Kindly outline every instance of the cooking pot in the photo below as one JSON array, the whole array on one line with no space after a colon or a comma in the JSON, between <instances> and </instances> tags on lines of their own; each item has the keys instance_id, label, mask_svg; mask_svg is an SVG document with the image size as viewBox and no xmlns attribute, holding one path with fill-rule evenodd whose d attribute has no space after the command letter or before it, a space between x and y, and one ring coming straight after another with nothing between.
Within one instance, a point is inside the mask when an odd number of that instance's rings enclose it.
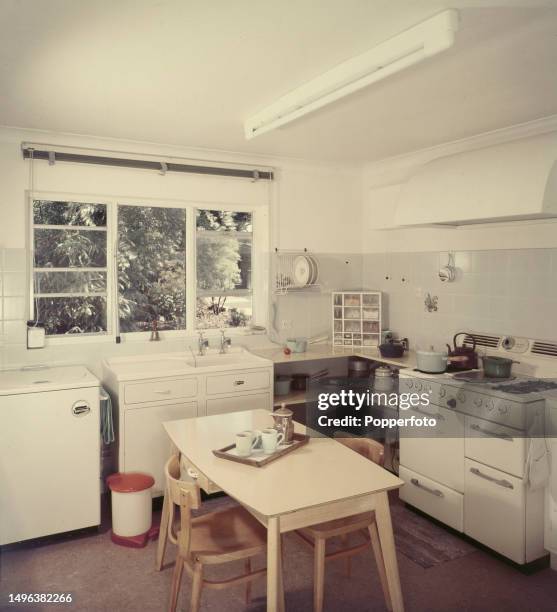
<instances>
[{"instance_id":1,"label":"cooking pot","mask_svg":"<svg viewBox=\"0 0 557 612\"><path fill-rule=\"evenodd\" d=\"M379 350L382 357L391 358L398 358L402 357L406 347L404 343L400 342L391 342L379 345Z\"/></svg>"},{"instance_id":2,"label":"cooking pot","mask_svg":"<svg viewBox=\"0 0 557 612\"><path fill-rule=\"evenodd\" d=\"M422 372L431 374L442 373L446 371L448 358L446 353L439 352L432 350L428 351L418 350L416 352L417 369Z\"/></svg>"},{"instance_id":3,"label":"cooking pot","mask_svg":"<svg viewBox=\"0 0 557 612\"><path fill-rule=\"evenodd\" d=\"M457 346L457 338L460 336L468 336L467 332L460 332L455 335L453 339L453 348L451 348L449 344L447 344L448 354L448 360L451 365L452 370L466 370L478 368L478 357L476 351L476 340L472 335L472 347L464 346L466 345Z\"/></svg>"},{"instance_id":4,"label":"cooking pot","mask_svg":"<svg viewBox=\"0 0 557 612\"><path fill-rule=\"evenodd\" d=\"M520 363L507 358L493 356L482 356L484 375L489 378L511 378L512 364L515 363Z\"/></svg>"}]
</instances>

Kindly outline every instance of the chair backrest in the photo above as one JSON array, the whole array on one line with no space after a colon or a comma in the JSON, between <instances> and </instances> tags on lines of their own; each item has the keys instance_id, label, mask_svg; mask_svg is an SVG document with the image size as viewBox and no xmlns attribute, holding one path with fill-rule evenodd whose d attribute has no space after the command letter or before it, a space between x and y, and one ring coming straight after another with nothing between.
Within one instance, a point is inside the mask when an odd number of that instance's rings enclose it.
<instances>
[{"instance_id":1,"label":"chair backrest","mask_svg":"<svg viewBox=\"0 0 557 612\"><path fill-rule=\"evenodd\" d=\"M341 432L335 433L335 437L339 442L363 456L367 459L372 461L380 466L384 466L384 445L373 439L367 438L349 437Z\"/></svg>"},{"instance_id":2,"label":"chair backrest","mask_svg":"<svg viewBox=\"0 0 557 612\"><path fill-rule=\"evenodd\" d=\"M178 454L170 457L165 466L166 490L168 505L168 539L175 544L178 544L181 556L188 556L190 547L191 523L191 510L200 508L201 502L199 485L194 481L186 481L180 480L180 462ZM177 536L174 530L174 518L176 506L180 508L180 530Z\"/></svg>"}]
</instances>

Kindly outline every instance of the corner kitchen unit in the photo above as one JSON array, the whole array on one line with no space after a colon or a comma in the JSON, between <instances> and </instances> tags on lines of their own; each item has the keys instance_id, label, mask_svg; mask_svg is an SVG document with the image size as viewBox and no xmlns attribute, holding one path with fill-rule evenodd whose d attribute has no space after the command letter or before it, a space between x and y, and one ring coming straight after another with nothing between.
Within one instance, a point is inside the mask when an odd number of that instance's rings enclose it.
<instances>
[{"instance_id":1,"label":"corner kitchen unit","mask_svg":"<svg viewBox=\"0 0 557 612\"><path fill-rule=\"evenodd\" d=\"M103 363L103 384L111 393L114 400L115 429L118 442L118 472L140 471L150 474L156 479L152 495L161 496L164 490L163 470L171 449L162 425L166 421L202 416L206 416L259 408L272 409L273 366L271 362L246 350L235 347L224 353L209 351L202 355L181 352L160 354L149 357L126 357L110 358Z\"/></svg>"}]
</instances>

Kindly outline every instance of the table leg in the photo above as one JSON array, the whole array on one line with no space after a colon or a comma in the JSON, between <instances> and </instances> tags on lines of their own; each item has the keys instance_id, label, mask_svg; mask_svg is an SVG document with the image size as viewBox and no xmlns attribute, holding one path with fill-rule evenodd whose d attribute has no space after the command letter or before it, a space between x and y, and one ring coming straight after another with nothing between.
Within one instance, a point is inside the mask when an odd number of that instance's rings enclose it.
<instances>
[{"instance_id":1,"label":"table leg","mask_svg":"<svg viewBox=\"0 0 557 612\"><path fill-rule=\"evenodd\" d=\"M161 571L164 561L164 557L166 549L168 535L169 511L169 504L168 495L165 487L159 532L156 555L156 570Z\"/></svg>"},{"instance_id":2,"label":"table leg","mask_svg":"<svg viewBox=\"0 0 557 612\"><path fill-rule=\"evenodd\" d=\"M392 606L393 612L403 612L404 608L400 582L392 525L389 506L388 496L386 492L376 494L376 503L375 514L386 574L386 579Z\"/></svg>"},{"instance_id":3,"label":"table leg","mask_svg":"<svg viewBox=\"0 0 557 612\"><path fill-rule=\"evenodd\" d=\"M267 530L267 612L280 612L284 611L284 594L282 580L280 521L279 517L272 517L268 519Z\"/></svg>"}]
</instances>

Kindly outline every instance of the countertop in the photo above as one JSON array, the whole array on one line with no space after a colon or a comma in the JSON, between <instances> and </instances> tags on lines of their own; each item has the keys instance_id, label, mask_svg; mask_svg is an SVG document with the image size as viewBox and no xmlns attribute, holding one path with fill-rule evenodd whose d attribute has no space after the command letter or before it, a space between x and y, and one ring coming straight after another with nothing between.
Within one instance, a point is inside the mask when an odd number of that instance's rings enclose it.
<instances>
[{"instance_id":1,"label":"countertop","mask_svg":"<svg viewBox=\"0 0 557 612\"><path fill-rule=\"evenodd\" d=\"M267 349L251 349L252 353L269 360L276 364L294 363L306 361L355 356L374 360L383 363L401 368L416 368L416 362L415 352L411 350L404 353L403 357L399 358L388 358L382 357L378 349L374 347L366 348L358 348L334 346L329 344L314 344L308 346L308 350L303 353L292 353L289 355L285 355L282 347L271 348Z\"/></svg>"}]
</instances>

